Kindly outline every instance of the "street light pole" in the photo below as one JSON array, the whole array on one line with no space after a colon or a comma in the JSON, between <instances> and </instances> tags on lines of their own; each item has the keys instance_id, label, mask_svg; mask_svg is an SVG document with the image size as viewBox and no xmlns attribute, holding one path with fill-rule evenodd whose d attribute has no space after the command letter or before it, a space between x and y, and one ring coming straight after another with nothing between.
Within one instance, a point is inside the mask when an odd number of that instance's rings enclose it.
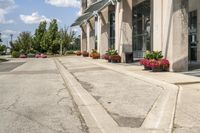
<instances>
[{"instance_id":1,"label":"street light pole","mask_svg":"<svg viewBox=\"0 0 200 133\"><path fill-rule=\"evenodd\" d=\"M0 42L2 42L1 36L1 32L0 35Z\"/></svg>"},{"instance_id":2,"label":"street light pole","mask_svg":"<svg viewBox=\"0 0 200 133\"><path fill-rule=\"evenodd\" d=\"M62 39L60 39L60 54L62 57Z\"/></svg>"},{"instance_id":3,"label":"street light pole","mask_svg":"<svg viewBox=\"0 0 200 133\"><path fill-rule=\"evenodd\" d=\"M13 34L10 34L11 40L11 44L13 39Z\"/></svg>"}]
</instances>

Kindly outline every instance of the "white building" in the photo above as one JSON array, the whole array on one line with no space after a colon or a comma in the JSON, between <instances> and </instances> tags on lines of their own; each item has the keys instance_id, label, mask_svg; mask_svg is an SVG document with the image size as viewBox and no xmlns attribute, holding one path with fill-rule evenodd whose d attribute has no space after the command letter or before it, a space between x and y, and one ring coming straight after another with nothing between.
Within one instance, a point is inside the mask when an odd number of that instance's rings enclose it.
<instances>
[{"instance_id":1,"label":"white building","mask_svg":"<svg viewBox=\"0 0 200 133\"><path fill-rule=\"evenodd\" d=\"M81 50L91 52L92 49L97 49L102 56L110 47L116 49L122 57L122 61L126 62L126 54L129 53L129 55L133 60L137 60L143 57L144 52L147 50L162 51L164 56L170 61L171 67L171 71L187 71L190 64L200 62L200 43L197 41L200 40L200 0L82 0L82 16L80 16L72 26L80 25L82 30L81 37Z\"/></svg>"}]
</instances>

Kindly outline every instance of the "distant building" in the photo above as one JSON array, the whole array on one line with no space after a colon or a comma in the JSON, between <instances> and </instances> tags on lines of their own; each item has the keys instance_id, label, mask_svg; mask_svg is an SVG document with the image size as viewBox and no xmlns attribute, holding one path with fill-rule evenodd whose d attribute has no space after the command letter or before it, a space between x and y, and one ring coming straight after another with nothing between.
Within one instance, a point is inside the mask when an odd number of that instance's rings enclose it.
<instances>
[{"instance_id":1,"label":"distant building","mask_svg":"<svg viewBox=\"0 0 200 133\"><path fill-rule=\"evenodd\" d=\"M137 60L143 57L144 52L147 50L162 51L165 58L169 59L171 64L171 71L187 71L190 64L200 61L200 44L198 40L200 40L200 0L82 0L82 14L72 26L80 25L82 30L81 37L81 50L91 52L91 50L96 48L102 56L110 48L116 49L122 57L123 62L125 62L126 53L131 53L133 60Z\"/></svg>"}]
</instances>

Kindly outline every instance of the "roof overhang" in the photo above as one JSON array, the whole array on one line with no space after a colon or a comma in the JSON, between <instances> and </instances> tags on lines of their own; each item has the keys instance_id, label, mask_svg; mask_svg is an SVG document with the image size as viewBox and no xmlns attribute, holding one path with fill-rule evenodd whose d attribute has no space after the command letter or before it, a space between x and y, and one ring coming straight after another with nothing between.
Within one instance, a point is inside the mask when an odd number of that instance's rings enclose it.
<instances>
[{"instance_id":1,"label":"roof overhang","mask_svg":"<svg viewBox=\"0 0 200 133\"><path fill-rule=\"evenodd\" d=\"M102 10L106 7L112 4L114 5L118 0L100 0L92 4L87 8L85 9L84 14L77 18L75 22L71 25L71 27L81 25L85 22L86 22L90 19L96 15Z\"/></svg>"}]
</instances>

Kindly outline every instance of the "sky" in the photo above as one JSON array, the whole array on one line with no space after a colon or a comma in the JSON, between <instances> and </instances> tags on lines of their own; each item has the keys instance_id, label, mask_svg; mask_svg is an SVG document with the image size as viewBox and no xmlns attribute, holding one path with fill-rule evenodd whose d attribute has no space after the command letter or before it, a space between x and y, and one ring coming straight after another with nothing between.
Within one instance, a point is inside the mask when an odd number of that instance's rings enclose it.
<instances>
[{"instance_id":1,"label":"sky","mask_svg":"<svg viewBox=\"0 0 200 133\"><path fill-rule=\"evenodd\" d=\"M80 13L80 0L0 0L0 29L1 37L3 41L4 44L7 44L10 40L10 34L13 34L13 39L17 39L16 38L20 32L27 31L32 33L33 34L38 25L40 21L46 20L48 22L55 18L56 19L58 20L59 27L70 26L78 16ZM77 30L79 29L75 29L73 30Z\"/></svg>"}]
</instances>

